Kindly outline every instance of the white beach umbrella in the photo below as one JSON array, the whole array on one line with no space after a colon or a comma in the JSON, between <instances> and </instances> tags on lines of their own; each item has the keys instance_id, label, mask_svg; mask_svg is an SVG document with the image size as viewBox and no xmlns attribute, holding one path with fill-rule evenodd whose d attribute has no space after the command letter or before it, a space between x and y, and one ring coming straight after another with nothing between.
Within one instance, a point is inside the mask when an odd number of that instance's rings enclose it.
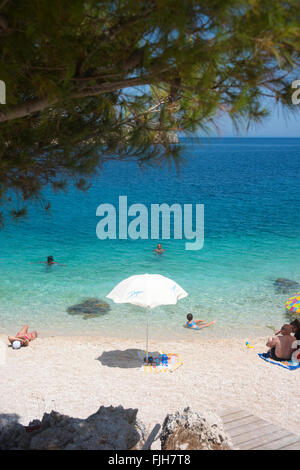
<instances>
[{"instance_id":1,"label":"white beach umbrella","mask_svg":"<svg viewBox=\"0 0 300 470\"><path fill-rule=\"evenodd\" d=\"M146 357L148 360L148 314L149 310L161 305L175 305L177 301L187 296L187 292L183 289L174 281L168 278L158 274L145 274L141 275L134 275L118 283L114 288L106 297L117 303L129 303L146 308L147 310L147 334Z\"/></svg>"}]
</instances>

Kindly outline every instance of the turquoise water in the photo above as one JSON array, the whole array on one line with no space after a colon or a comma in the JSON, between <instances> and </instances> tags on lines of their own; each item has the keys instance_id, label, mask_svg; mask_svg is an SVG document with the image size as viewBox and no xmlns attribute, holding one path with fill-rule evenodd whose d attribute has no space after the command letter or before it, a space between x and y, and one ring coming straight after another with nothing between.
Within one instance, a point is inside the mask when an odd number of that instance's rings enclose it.
<instances>
[{"instance_id":1,"label":"turquoise water","mask_svg":"<svg viewBox=\"0 0 300 470\"><path fill-rule=\"evenodd\" d=\"M160 273L177 281L190 295L174 306L156 308L151 314L151 337L189 338L193 335L242 337L269 333L266 325L280 326L284 319L286 295L279 295L274 291L273 282L278 277L286 277L300 282L300 193L299 188L300 166L300 139L228 139L202 140L201 144L191 140L183 140L185 163L178 177L175 171L155 169L142 172L132 163L108 163L94 181L91 189L85 194L72 190L58 195L48 194L52 205L51 216L46 215L38 206L31 207L26 220L7 224L0 234L0 333L13 333L25 322L43 334L84 334L131 337L145 337L145 315L142 309L128 305L111 304L111 310L107 315L87 320L67 314L66 308L88 297L105 299L105 295L121 280L133 274ZM99 240L96 236L96 207L105 202L117 205L119 195L128 195L128 205L139 202L148 206L152 203L203 203L205 207L205 244L201 251L185 251L185 240L162 240L166 253L162 256L155 256L152 252L157 240ZM186 313L191 311L196 317L208 320L217 319L216 325L200 332L192 332L183 328ZM35 263L44 259L48 255L53 255L56 260L67 265L49 267Z\"/></svg>"}]
</instances>

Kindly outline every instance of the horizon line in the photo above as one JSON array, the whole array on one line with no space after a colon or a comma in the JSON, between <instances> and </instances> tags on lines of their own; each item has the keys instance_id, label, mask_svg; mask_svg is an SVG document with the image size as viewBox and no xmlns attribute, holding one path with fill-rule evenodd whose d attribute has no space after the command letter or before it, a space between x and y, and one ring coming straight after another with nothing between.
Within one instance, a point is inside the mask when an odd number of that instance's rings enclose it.
<instances>
[{"instance_id":1,"label":"horizon line","mask_svg":"<svg viewBox=\"0 0 300 470\"><path fill-rule=\"evenodd\" d=\"M269 135L263 136L203 136L199 135L189 136L180 136L179 134L178 138L195 138L193 137L202 138L216 138L218 139L233 138L258 139L262 138L283 139L300 139L300 136L267 136Z\"/></svg>"}]
</instances>

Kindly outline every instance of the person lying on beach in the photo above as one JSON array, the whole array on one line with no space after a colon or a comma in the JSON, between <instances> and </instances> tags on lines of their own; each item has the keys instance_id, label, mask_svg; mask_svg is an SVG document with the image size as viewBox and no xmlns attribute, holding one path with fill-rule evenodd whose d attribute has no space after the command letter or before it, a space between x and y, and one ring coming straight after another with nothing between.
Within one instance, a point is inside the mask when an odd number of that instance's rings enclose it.
<instances>
[{"instance_id":1,"label":"person lying on beach","mask_svg":"<svg viewBox=\"0 0 300 470\"><path fill-rule=\"evenodd\" d=\"M158 244L156 249L153 250L154 253L158 254L162 254L166 251L164 248L163 250L161 244Z\"/></svg>"},{"instance_id":2,"label":"person lying on beach","mask_svg":"<svg viewBox=\"0 0 300 470\"><path fill-rule=\"evenodd\" d=\"M193 320L193 315L189 313L187 316L187 320L186 326L189 328L195 329L199 329L204 328L210 326L216 322L216 320L214 320L208 323L204 323L204 320Z\"/></svg>"},{"instance_id":3,"label":"person lying on beach","mask_svg":"<svg viewBox=\"0 0 300 470\"><path fill-rule=\"evenodd\" d=\"M53 256L48 256L47 259L47 261L42 261L35 263L38 264L45 264L49 266L54 265L67 266L64 264L60 264L62 263L55 262Z\"/></svg>"},{"instance_id":4,"label":"person lying on beach","mask_svg":"<svg viewBox=\"0 0 300 470\"><path fill-rule=\"evenodd\" d=\"M266 345L270 348L269 352L270 356L273 360L279 361L290 360L293 350L292 345L296 338L292 335L293 331L293 326L290 324L284 324L279 331L275 333L276 336L268 338ZM281 334L281 336L277 335Z\"/></svg>"},{"instance_id":5,"label":"person lying on beach","mask_svg":"<svg viewBox=\"0 0 300 470\"><path fill-rule=\"evenodd\" d=\"M28 346L29 342L34 340L37 336L37 332L35 331L28 333L28 325L25 325L14 337L8 336L8 339L14 349L18 349L22 346Z\"/></svg>"}]
</instances>

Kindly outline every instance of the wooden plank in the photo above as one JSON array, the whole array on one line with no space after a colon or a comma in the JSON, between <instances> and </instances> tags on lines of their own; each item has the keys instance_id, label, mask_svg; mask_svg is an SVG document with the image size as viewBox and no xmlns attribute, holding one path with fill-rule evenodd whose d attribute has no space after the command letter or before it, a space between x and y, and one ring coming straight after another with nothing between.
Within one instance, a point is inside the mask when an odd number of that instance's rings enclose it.
<instances>
[{"instance_id":1,"label":"wooden plank","mask_svg":"<svg viewBox=\"0 0 300 470\"><path fill-rule=\"evenodd\" d=\"M244 411L240 411L238 412L232 413L223 417L222 418L224 425L226 425L239 419L251 416L252 415L248 412Z\"/></svg>"},{"instance_id":2,"label":"wooden plank","mask_svg":"<svg viewBox=\"0 0 300 470\"><path fill-rule=\"evenodd\" d=\"M235 447L244 450L300 450L300 435L293 434L287 430L279 428L271 423L251 414L252 413L234 408L229 408L216 411L223 420L224 428L230 437Z\"/></svg>"},{"instance_id":3,"label":"wooden plank","mask_svg":"<svg viewBox=\"0 0 300 470\"><path fill-rule=\"evenodd\" d=\"M256 416L252 415L249 415L243 418L239 419L238 419L229 423L225 424L224 425L225 430L229 432L234 429L236 428L243 427L254 422L260 421L264 421L262 420Z\"/></svg>"},{"instance_id":4,"label":"wooden plank","mask_svg":"<svg viewBox=\"0 0 300 470\"><path fill-rule=\"evenodd\" d=\"M258 419L259 420L251 423L249 423L245 426L241 426L228 431L227 431L229 435L233 439L237 436L260 428L266 425L266 422Z\"/></svg>"},{"instance_id":5,"label":"wooden plank","mask_svg":"<svg viewBox=\"0 0 300 470\"><path fill-rule=\"evenodd\" d=\"M288 431L285 431L281 429L274 432L275 431L272 432L269 427L269 433L266 435L257 437L244 442L239 444L239 448L243 450L252 450L264 446L272 445L272 443L278 439L287 438L285 437L292 436Z\"/></svg>"},{"instance_id":6,"label":"wooden plank","mask_svg":"<svg viewBox=\"0 0 300 470\"><path fill-rule=\"evenodd\" d=\"M293 444L288 445L280 448L280 450L300 450L300 437L299 440Z\"/></svg>"},{"instance_id":7,"label":"wooden plank","mask_svg":"<svg viewBox=\"0 0 300 470\"><path fill-rule=\"evenodd\" d=\"M248 441L257 437L266 435L273 431L273 427L270 426L270 424L265 424L264 426L256 428L255 429L251 431L247 431L244 433L235 436L234 440L236 444L241 444L244 442Z\"/></svg>"},{"instance_id":8,"label":"wooden plank","mask_svg":"<svg viewBox=\"0 0 300 470\"><path fill-rule=\"evenodd\" d=\"M293 434L289 434L289 435L283 437L275 440L273 440L273 442L266 444L262 446L254 447L253 450L279 450L288 445L293 444L299 441L299 436Z\"/></svg>"}]
</instances>

